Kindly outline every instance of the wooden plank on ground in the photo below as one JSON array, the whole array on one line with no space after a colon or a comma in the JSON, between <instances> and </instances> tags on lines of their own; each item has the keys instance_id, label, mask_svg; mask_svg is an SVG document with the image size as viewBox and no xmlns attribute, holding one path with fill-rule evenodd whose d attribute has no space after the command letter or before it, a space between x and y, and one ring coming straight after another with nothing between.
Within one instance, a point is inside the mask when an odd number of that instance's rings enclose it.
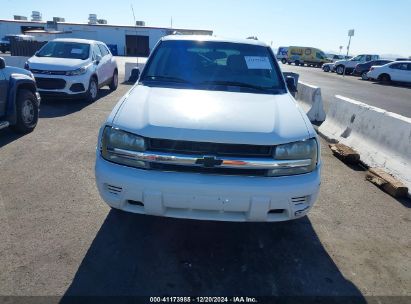
<instances>
[{"instance_id":1,"label":"wooden plank on ground","mask_svg":"<svg viewBox=\"0 0 411 304\"><path fill-rule=\"evenodd\" d=\"M406 197L408 193L408 188L400 181L380 168L370 168L366 174L366 179L372 183L376 185L395 198L399 198Z\"/></svg>"},{"instance_id":2,"label":"wooden plank on ground","mask_svg":"<svg viewBox=\"0 0 411 304\"><path fill-rule=\"evenodd\" d=\"M357 164L360 160L360 156L358 152L357 152L353 149L343 144L339 143L335 144L330 144L329 146L335 156L340 159L344 162L352 164Z\"/></svg>"}]
</instances>

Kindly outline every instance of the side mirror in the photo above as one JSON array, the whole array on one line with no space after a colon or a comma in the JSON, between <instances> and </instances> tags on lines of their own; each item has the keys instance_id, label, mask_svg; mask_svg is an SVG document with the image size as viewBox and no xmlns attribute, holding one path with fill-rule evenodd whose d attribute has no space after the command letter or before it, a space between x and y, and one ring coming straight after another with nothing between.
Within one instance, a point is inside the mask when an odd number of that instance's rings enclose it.
<instances>
[{"instance_id":1,"label":"side mirror","mask_svg":"<svg viewBox=\"0 0 411 304\"><path fill-rule=\"evenodd\" d=\"M290 76L287 76L286 79L286 83L287 87L290 92L291 93L293 94L297 92L297 88L296 86L294 77Z\"/></svg>"},{"instance_id":2,"label":"side mirror","mask_svg":"<svg viewBox=\"0 0 411 304\"><path fill-rule=\"evenodd\" d=\"M0 69L4 69L6 66L6 64L4 58L0 57Z\"/></svg>"},{"instance_id":3,"label":"side mirror","mask_svg":"<svg viewBox=\"0 0 411 304\"><path fill-rule=\"evenodd\" d=\"M95 63L97 66L100 62L102 58L102 56L100 55L96 55Z\"/></svg>"},{"instance_id":4,"label":"side mirror","mask_svg":"<svg viewBox=\"0 0 411 304\"><path fill-rule=\"evenodd\" d=\"M140 71L138 67L134 67L131 71L131 74L128 80L128 81L132 83L136 83L140 76Z\"/></svg>"}]
</instances>

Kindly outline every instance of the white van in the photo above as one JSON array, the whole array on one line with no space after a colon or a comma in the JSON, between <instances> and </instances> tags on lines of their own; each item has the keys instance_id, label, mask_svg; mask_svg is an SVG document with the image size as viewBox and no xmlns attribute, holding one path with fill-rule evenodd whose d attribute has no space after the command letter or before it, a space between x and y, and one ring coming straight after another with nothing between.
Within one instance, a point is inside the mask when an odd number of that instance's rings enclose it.
<instances>
[{"instance_id":1,"label":"white van","mask_svg":"<svg viewBox=\"0 0 411 304\"><path fill-rule=\"evenodd\" d=\"M287 63L288 55L288 47L279 47L277 53L276 58L284 64Z\"/></svg>"}]
</instances>

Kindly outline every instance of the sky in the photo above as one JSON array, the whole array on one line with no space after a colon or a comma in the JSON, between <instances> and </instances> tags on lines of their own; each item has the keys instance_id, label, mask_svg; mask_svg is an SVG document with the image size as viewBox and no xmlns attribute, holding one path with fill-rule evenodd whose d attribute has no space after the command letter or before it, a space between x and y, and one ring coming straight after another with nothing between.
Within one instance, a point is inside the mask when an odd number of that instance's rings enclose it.
<instances>
[{"instance_id":1,"label":"sky","mask_svg":"<svg viewBox=\"0 0 411 304\"><path fill-rule=\"evenodd\" d=\"M370 53L381 54L393 54L406 57L411 56L411 0L346 0L342 1L308 0L279 1L275 0L198 0L148 0L144 1L132 0L115 0L111 1L91 0L0 0L0 19L12 19L14 15L30 16L32 10L41 11L44 20L52 20L53 16L63 17L69 22L87 22L89 13L96 13L100 19L107 19L109 24L133 25L132 4L137 20L144 20L147 26L162 27L170 27L172 17L174 28L210 29L218 36L234 38L245 38L249 36L256 36L261 40L275 47L292 45L317 47L326 52L339 52L339 46L344 46L343 53L345 53L348 42L348 29L355 29L355 35L351 40L350 54Z\"/></svg>"}]
</instances>

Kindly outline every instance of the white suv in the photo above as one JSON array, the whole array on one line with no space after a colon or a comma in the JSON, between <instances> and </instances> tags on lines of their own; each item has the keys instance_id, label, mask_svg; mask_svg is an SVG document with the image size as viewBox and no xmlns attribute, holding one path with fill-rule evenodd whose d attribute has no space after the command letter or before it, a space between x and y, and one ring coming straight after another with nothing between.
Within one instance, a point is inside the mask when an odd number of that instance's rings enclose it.
<instances>
[{"instance_id":1,"label":"white suv","mask_svg":"<svg viewBox=\"0 0 411 304\"><path fill-rule=\"evenodd\" d=\"M116 90L118 85L118 71L116 62L108 48L103 42L80 39L56 39L49 42L45 45L32 57L26 62L25 67L33 73L35 78L39 93L44 96L65 97L71 98L76 97L86 98L90 103L98 98L98 89L108 84L111 90Z\"/></svg>"},{"instance_id":2,"label":"white suv","mask_svg":"<svg viewBox=\"0 0 411 304\"><path fill-rule=\"evenodd\" d=\"M163 37L150 56L138 82L119 102L100 130L95 168L97 185L101 196L111 207L134 213L163 216L207 220L236 221L283 221L303 217L313 205L319 192L321 164L318 138L312 125L287 88L295 89L292 77L284 79L275 56L269 46L254 40L229 40L206 36L178 36Z\"/></svg>"}]
</instances>

